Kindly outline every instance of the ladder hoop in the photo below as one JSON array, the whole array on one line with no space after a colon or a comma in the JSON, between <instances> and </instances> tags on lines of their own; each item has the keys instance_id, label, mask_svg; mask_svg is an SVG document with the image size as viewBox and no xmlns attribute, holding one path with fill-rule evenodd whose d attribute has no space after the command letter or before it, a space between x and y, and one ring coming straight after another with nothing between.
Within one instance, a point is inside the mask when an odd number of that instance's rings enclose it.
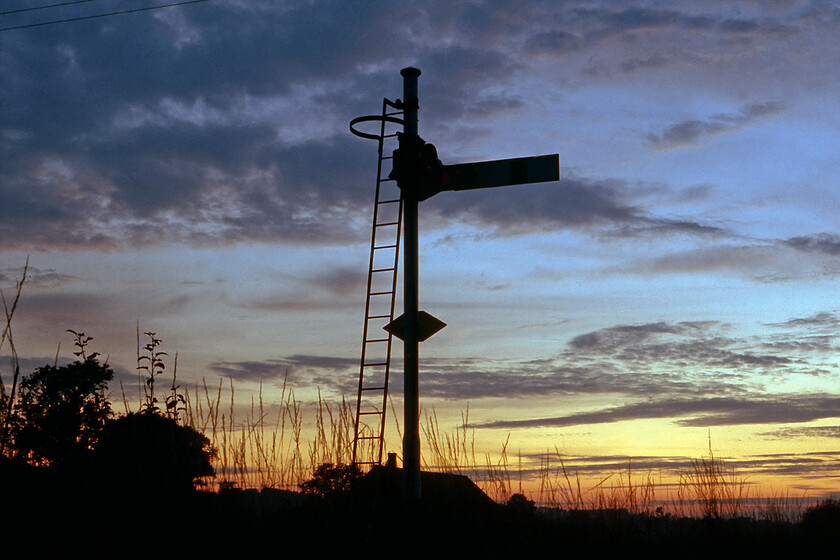
<instances>
[{"instance_id":1,"label":"ladder hoop","mask_svg":"<svg viewBox=\"0 0 840 560\"><path fill-rule=\"evenodd\" d=\"M352 133L362 138L370 139L379 141L382 137L379 135L360 131L354 128L354 125L364 122L378 121L383 122L389 122L400 125L404 124L404 120L395 117L378 115L370 115L355 118L350 121L349 129Z\"/></svg>"}]
</instances>

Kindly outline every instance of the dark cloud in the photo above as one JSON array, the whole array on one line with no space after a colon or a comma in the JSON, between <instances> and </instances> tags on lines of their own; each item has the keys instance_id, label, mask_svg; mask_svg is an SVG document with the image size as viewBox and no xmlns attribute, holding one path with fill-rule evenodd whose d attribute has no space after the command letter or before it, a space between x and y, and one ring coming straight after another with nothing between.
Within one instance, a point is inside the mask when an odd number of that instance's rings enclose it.
<instances>
[{"instance_id":1,"label":"dark cloud","mask_svg":"<svg viewBox=\"0 0 840 560\"><path fill-rule=\"evenodd\" d=\"M623 395L627 398L682 399L690 397L699 401L712 397L764 399L763 376L802 375L830 378L836 365L836 349L831 340L802 339L801 332L796 329L786 333L772 332L766 337L738 338L724 335L731 327L713 320L675 323L662 322L637 325L619 325L575 336L555 357L533 361L508 361L494 362L476 358L424 360L423 395L450 399L517 398L595 394Z\"/></svg>"},{"instance_id":2,"label":"dark cloud","mask_svg":"<svg viewBox=\"0 0 840 560\"><path fill-rule=\"evenodd\" d=\"M18 307L18 313L30 320L34 320L43 325L49 325L55 327L57 335L63 333L64 329L84 330L89 327L85 325L79 325L78 321L87 321L91 316L109 317L119 313L121 306L118 298L107 294L84 291L68 292L27 293L21 300Z\"/></svg>"},{"instance_id":3,"label":"dark cloud","mask_svg":"<svg viewBox=\"0 0 840 560\"><path fill-rule=\"evenodd\" d=\"M365 287L366 276L362 271L357 268L352 269L348 268L338 268L316 275L311 282L314 286L324 290L335 296L340 297L350 294L355 294Z\"/></svg>"},{"instance_id":4,"label":"dark cloud","mask_svg":"<svg viewBox=\"0 0 840 560\"><path fill-rule=\"evenodd\" d=\"M38 247L109 246L177 241L202 244L263 240L310 242L353 240L357 232L338 221L347 213L352 215L369 202L354 196L368 153L345 132L350 116L337 118L330 104L318 101L318 80L328 80L339 90L355 77L361 40L348 52L344 30L354 22L365 23L372 7L341 5L328 10L303 5L291 10L276 7L261 10L257 18L251 8L228 3L210 3L192 8L45 28L37 33L4 34L2 71L17 78L3 83L2 201L1 235L6 240Z\"/></svg>"},{"instance_id":5,"label":"dark cloud","mask_svg":"<svg viewBox=\"0 0 840 560\"><path fill-rule=\"evenodd\" d=\"M814 452L815 453L759 455L752 458L727 461L727 465L739 472L761 475L781 476L796 476L821 482L836 477L839 455L836 451L824 453Z\"/></svg>"},{"instance_id":6,"label":"dark cloud","mask_svg":"<svg viewBox=\"0 0 840 560\"><path fill-rule=\"evenodd\" d=\"M718 235L723 232L720 228L694 221L669 219L649 215L642 206L634 201L637 196L634 186L618 179L596 180L568 174L555 183L528 185L528 196L522 196L522 187L505 187L487 190L479 197L471 193L444 192L425 204L424 212L431 211L448 221L452 220L472 224L482 230L507 235L525 234L565 228L598 229L623 237L651 235L685 234L701 236ZM648 196L642 187L638 196Z\"/></svg>"},{"instance_id":7,"label":"dark cloud","mask_svg":"<svg viewBox=\"0 0 840 560\"><path fill-rule=\"evenodd\" d=\"M832 426L817 426L805 427L783 428L766 432L762 432L757 435L771 439L783 440L787 440L791 438L840 438L840 425Z\"/></svg>"},{"instance_id":8,"label":"dark cloud","mask_svg":"<svg viewBox=\"0 0 840 560\"><path fill-rule=\"evenodd\" d=\"M668 59L663 56L656 55L651 57L629 59L622 62L619 66L619 70L623 73L633 73L644 70L661 67L668 63Z\"/></svg>"},{"instance_id":9,"label":"dark cloud","mask_svg":"<svg viewBox=\"0 0 840 560\"><path fill-rule=\"evenodd\" d=\"M819 365L834 348L831 338L818 338L802 337L801 332L772 333L756 340L726 336L729 326L713 321L706 322L658 323L611 327L576 336L569 343L569 348L561 354L566 363L584 360L596 360L597 367L608 365L617 372L632 371L638 376L648 371L660 373L698 370L707 372L706 379L721 383L720 390L730 383L744 383L739 377L749 372L777 375L783 372L816 375L828 374ZM692 378L692 382L703 385L702 380ZM669 384L664 384L661 389L668 391ZM668 377L658 377L661 383Z\"/></svg>"},{"instance_id":10,"label":"dark cloud","mask_svg":"<svg viewBox=\"0 0 840 560\"><path fill-rule=\"evenodd\" d=\"M260 153L213 157L180 154L174 145L170 154L151 155L148 151L124 148L120 162L109 163L104 158L95 174L87 163L63 161L56 164L61 173L42 177L34 190L24 181L13 182L5 189L0 232L4 238L46 247L143 245L173 240L200 245L217 245L248 241L345 244L358 241L366 235L354 222L370 205L371 192L359 193L359 186L371 181L349 180L343 173L362 175L364 160L358 143L341 147L329 143L309 143L289 148L273 148L275 162L267 165L254 160ZM210 141L213 131L196 131L196 136Z\"/></svg>"},{"instance_id":11,"label":"dark cloud","mask_svg":"<svg viewBox=\"0 0 840 560\"><path fill-rule=\"evenodd\" d=\"M581 37L571 32L559 30L553 30L536 34L528 39L525 43L525 50L530 53L539 54L544 54L561 55L579 50L583 44Z\"/></svg>"},{"instance_id":12,"label":"dark cloud","mask_svg":"<svg viewBox=\"0 0 840 560\"><path fill-rule=\"evenodd\" d=\"M367 276L361 267L352 268L341 266L337 266L298 276L282 275L287 284L297 284L281 293L245 302L243 306L250 309L273 312L333 310L346 306L356 307L364 296ZM375 284L372 288L376 291L383 287Z\"/></svg>"},{"instance_id":13,"label":"dark cloud","mask_svg":"<svg viewBox=\"0 0 840 560\"><path fill-rule=\"evenodd\" d=\"M71 275L60 273L53 269L40 269L36 267L29 266L24 280L24 285L28 287L47 288L53 288L76 279L76 277ZM0 269L0 284L8 285L10 289L23 279L23 267Z\"/></svg>"},{"instance_id":14,"label":"dark cloud","mask_svg":"<svg viewBox=\"0 0 840 560\"><path fill-rule=\"evenodd\" d=\"M627 8L616 6L607 6L595 8L584 8L572 6L564 12L564 23L586 30L585 39L590 44L617 38L625 40L629 37L635 38L645 33L649 34L655 32L657 37L679 36L684 44L686 33L719 39L752 39L787 36L796 33L795 29L783 23L777 17L734 18L721 14L710 13L701 15L694 14L675 5L669 5L668 9L646 6L638 6Z\"/></svg>"},{"instance_id":15,"label":"dark cloud","mask_svg":"<svg viewBox=\"0 0 840 560\"><path fill-rule=\"evenodd\" d=\"M678 325L670 325L663 322L643 325L622 325L580 335L571 340L570 346L578 350L598 348L624 346L630 344L638 344L647 340L654 335L669 334L679 334L685 332L685 327Z\"/></svg>"},{"instance_id":16,"label":"dark cloud","mask_svg":"<svg viewBox=\"0 0 840 560\"><path fill-rule=\"evenodd\" d=\"M676 423L683 426L704 427L732 425L779 423L798 423L827 418L834 418L840 416L840 398L827 395L798 395L788 397L758 398L753 400L733 398L711 398L695 400L671 399L628 404L607 409L555 417L491 422L474 426L484 428L562 427L615 422L640 419L677 419Z\"/></svg>"},{"instance_id":17,"label":"dark cloud","mask_svg":"<svg viewBox=\"0 0 840 560\"><path fill-rule=\"evenodd\" d=\"M678 27L696 27L701 24L704 28L710 22L704 18L688 18L676 11L652 9L640 7L635 7L622 10L611 10L597 14L606 29L616 32L624 32L648 30Z\"/></svg>"},{"instance_id":18,"label":"dark cloud","mask_svg":"<svg viewBox=\"0 0 840 560\"><path fill-rule=\"evenodd\" d=\"M669 322L615 326L575 336L556 356L535 360L490 360L478 357L424 359L421 392L423 398L465 401L490 398L511 399L559 397L563 403L582 395L611 395L619 404L604 409L547 417L498 421L474 426L485 428L511 428L575 426L642 419L669 419L680 426L705 427L732 425L800 423L839 416L840 400L836 395L813 393L767 394L762 381L762 375L814 375L816 358L825 350L793 344L802 330L794 320L786 323L789 339L781 336L782 325L774 325L765 345L759 337L741 338L721 336L732 327L715 321ZM319 387L349 396L356 392L358 362L354 359L309 355L296 355L278 359L255 362L214 363L210 368L223 375L246 380L289 378L296 387ZM819 375L830 378L837 366L828 364ZM393 359L391 371L400 371L399 360ZM402 389L395 383L390 391L398 396ZM819 313L812 320L825 321Z\"/></svg>"},{"instance_id":19,"label":"dark cloud","mask_svg":"<svg viewBox=\"0 0 840 560\"><path fill-rule=\"evenodd\" d=\"M209 368L213 371L222 376L234 379L251 381L260 380L269 380L283 378L288 374L290 365L287 361L281 360L270 360L267 361L216 362L209 364Z\"/></svg>"},{"instance_id":20,"label":"dark cloud","mask_svg":"<svg viewBox=\"0 0 840 560\"><path fill-rule=\"evenodd\" d=\"M280 381L287 382L296 388L317 387L334 390L343 395L352 395L358 383L358 359L328 356L294 355L286 357L261 361L216 362L210 364L209 368L220 375L234 380L251 381Z\"/></svg>"},{"instance_id":21,"label":"dark cloud","mask_svg":"<svg viewBox=\"0 0 840 560\"><path fill-rule=\"evenodd\" d=\"M308 296L279 296L277 297L265 298L249 302L243 306L249 309L273 313L292 312L307 312L331 309L336 309L336 305L334 301L325 299L319 299Z\"/></svg>"},{"instance_id":22,"label":"dark cloud","mask_svg":"<svg viewBox=\"0 0 840 560\"><path fill-rule=\"evenodd\" d=\"M444 48L432 47L422 54L412 65L421 68L423 72L419 86L422 99L420 134L429 141L436 142L430 135L433 131L436 137L446 134L457 137L456 131L470 125L476 126L495 116L517 110L525 106L525 101L517 94L513 93L503 85L513 82L524 66L509 55L491 46L484 48L470 45L466 46L457 43ZM394 93L401 92L399 87Z\"/></svg>"},{"instance_id":23,"label":"dark cloud","mask_svg":"<svg viewBox=\"0 0 840 560\"><path fill-rule=\"evenodd\" d=\"M657 134L649 134L647 138L650 144L657 149L666 149L677 148L697 144L701 139L722 134L736 132L760 119L779 112L782 108L778 102L768 102L746 106L738 114L722 114L714 115L705 120L689 120L670 126L661 133Z\"/></svg>"},{"instance_id":24,"label":"dark cloud","mask_svg":"<svg viewBox=\"0 0 840 560\"><path fill-rule=\"evenodd\" d=\"M840 256L840 235L829 233L820 233L806 236L799 236L788 239L784 241L786 245L801 251L822 253L831 256Z\"/></svg>"},{"instance_id":25,"label":"dark cloud","mask_svg":"<svg viewBox=\"0 0 840 560\"><path fill-rule=\"evenodd\" d=\"M700 248L674 252L633 264L627 271L641 273L691 273L705 271L725 271L744 276L761 283L786 282L807 278L833 278L840 274L840 265L832 255L828 255L823 251L793 251L788 243L771 241L742 244L732 243L738 239L715 245L707 245Z\"/></svg>"},{"instance_id":26,"label":"dark cloud","mask_svg":"<svg viewBox=\"0 0 840 560\"><path fill-rule=\"evenodd\" d=\"M725 403L763 403L766 399L762 376L797 375L831 377L836 364L820 365L820 360L832 360L832 345L800 344L798 329L783 336L776 328L767 339L723 337L730 327L714 320L676 323L662 322L638 325L619 325L575 336L553 357L536 360L489 360L482 357L424 358L421 391L425 399L470 400L490 398L571 397L578 395L616 395L616 399L653 399L651 403L631 406L608 413L629 418L635 413L653 415L675 408L676 404L688 403L685 410L703 412L708 426L731 421L723 412ZM305 361L299 356L283 360L261 363L259 367L281 368L308 367L323 386L354 389L352 384L356 376L352 361L335 362L335 358L310 356ZM336 367L347 367L346 374L338 377ZM392 359L392 370L399 371L398 360ZM764 414L767 408L758 408L755 414ZM255 366L252 370L261 375L263 370ZM252 375L244 371L232 375Z\"/></svg>"},{"instance_id":27,"label":"dark cloud","mask_svg":"<svg viewBox=\"0 0 840 560\"><path fill-rule=\"evenodd\" d=\"M7 241L41 249L86 247L117 248L175 241L197 245L221 245L248 242L338 244L361 241L366 233L356 226L370 204L371 145L350 136L345 127L352 117L376 111L379 96L400 94L398 68L412 63L423 68L424 128L477 134L486 118L522 108L527 102L511 86L529 67L509 45L522 45L530 53L571 52L614 34L661 28L712 29L721 22L686 15L677 10L551 7L538 4L440 5L433 11L415 6L385 10L378 4L321 6L215 2L141 15L44 28L40 33L5 34L0 70L9 77L2 90L3 114L0 234ZM694 220L653 215L622 181L567 176L552 190L534 188L527 197L500 191L480 198L448 196L436 209L444 220L465 220L504 234L537 230L542 227L611 228L620 236L679 234L706 236L721 233L717 227ZM676 125L657 138L661 145L718 132L715 126L735 129L778 109L774 104L748 106L740 115L717 115L699 126ZM664 63L660 55L629 55L621 67L627 72ZM524 23L541 22L534 34L523 34Z\"/></svg>"},{"instance_id":28,"label":"dark cloud","mask_svg":"<svg viewBox=\"0 0 840 560\"><path fill-rule=\"evenodd\" d=\"M772 20L762 20L738 18L732 18L721 21L718 27L720 31L726 34L754 36L770 36L774 35L785 36L795 34L795 29L788 25Z\"/></svg>"},{"instance_id":29,"label":"dark cloud","mask_svg":"<svg viewBox=\"0 0 840 560\"><path fill-rule=\"evenodd\" d=\"M570 476L608 478L598 487L611 488L614 480L621 487L626 487L626 483L619 483L614 478L618 476L627 477L631 471L635 471L634 478L641 476L643 481L646 473L654 472L676 476L686 476L685 481L690 480L698 460L713 461L732 475L732 480L748 485L750 475L800 476L805 478L824 479L835 475L840 457L840 452L818 453L783 453L742 458L722 457L718 452L702 457L670 456L659 457L602 455L578 455L555 452L523 455L527 462L533 464L549 465L558 475L562 475L561 462ZM527 473L536 476L545 473L540 469L534 468Z\"/></svg>"},{"instance_id":30,"label":"dark cloud","mask_svg":"<svg viewBox=\"0 0 840 560\"><path fill-rule=\"evenodd\" d=\"M376 37L409 54L416 49L398 47L423 38L400 32L410 22L367 2L364 6L341 4L327 8L304 4L292 6L210 3L192 8L46 28L41 32L4 36L2 72L17 79L4 81L2 150L0 232L4 240L36 248L117 247L174 241L200 245L217 245L252 241L282 243L344 243L358 241L363 234L352 224L368 210L374 157L371 146L349 135L346 123L359 112L375 110L382 93L400 95L398 69L409 61L383 61L381 42L371 40L374 29L392 25L394 34ZM518 96L486 89L510 79L518 64L494 48L452 45L429 47L415 63L432 69L424 81L424 105L438 122L462 122L516 109L524 104ZM424 31L432 46L443 22L476 17L454 8L442 10Z\"/></svg>"},{"instance_id":31,"label":"dark cloud","mask_svg":"<svg viewBox=\"0 0 840 560\"><path fill-rule=\"evenodd\" d=\"M831 332L836 332L838 326L840 326L840 317L834 312L821 312L807 317L803 317L793 318L780 323L772 323L767 326L783 328L799 327L808 328L828 329Z\"/></svg>"}]
</instances>

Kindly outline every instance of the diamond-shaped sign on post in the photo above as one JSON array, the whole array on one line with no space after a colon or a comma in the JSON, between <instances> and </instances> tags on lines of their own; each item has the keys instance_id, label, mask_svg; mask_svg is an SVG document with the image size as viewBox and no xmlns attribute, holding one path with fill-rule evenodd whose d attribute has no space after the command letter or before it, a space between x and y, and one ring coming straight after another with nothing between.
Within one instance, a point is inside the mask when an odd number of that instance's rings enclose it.
<instances>
[{"instance_id":1,"label":"diamond-shaped sign on post","mask_svg":"<svg viewBox=\"0 0 840 560\"><path fill-rule=\"evenodd\" d=\"M418 341L422 342L429 338L448 325L426 312L422 310L418 312ZM382 328L399 339L404 340L404 322L405 314L398 317L388 324Z\"/></svg>"}]
</instances>

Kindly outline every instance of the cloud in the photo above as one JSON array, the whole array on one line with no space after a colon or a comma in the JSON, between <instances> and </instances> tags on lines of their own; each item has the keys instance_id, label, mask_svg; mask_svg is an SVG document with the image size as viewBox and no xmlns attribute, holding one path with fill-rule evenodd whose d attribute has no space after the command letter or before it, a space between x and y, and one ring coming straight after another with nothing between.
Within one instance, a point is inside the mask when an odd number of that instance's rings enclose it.
<instances>
[{"instance_id":1,"label":"cloud","mask_svg":"<svg viewBox=\"0 0 840 560\"><path fill-rule=\"evenodd\" d=\"M358 383L358 379L351 372L358 371L359 363L357 359L330 356L292 355L281 358L257 361L216 362L209 364L209 368L220 375L234 380L251 381L259 381L264 380L289 382L294 388L318 387L335 390L343 395L352 395Z\"/></svg>"},{"instance_id":2,"label":"cloud","mask_svg":"<svg viewBox=\"0 0 840 560\"><path fill-rule=\"evenodd\" d=\"M355 295L364 288L366 279L366 274L358 268L336 268L317 275L313 278L311 282L313 286L326 291L336 297L342 297L351 294Z\"/></svg>"},{"instance_id":3,"label":"cloud","mask_svg":"<svg viewBox=\"0 0 840 560\"><path fill-rule=\"evenodd\" d=\"M840 235L829 233L821 233L805 236L799 236L787 239L783 243L790 247L794 248L800 251L822 253L834 257L840 257Z\"/></svg>"},{"instance_id":4,"label":"cloud","mask_svg":"<svg viewBox=\"0 0 840 560\"><path fill-rule=\"evenodd\" d=\"M426 75L424 100L441 123L480 120L522 107L522 98L495 87L515 74L518 63L495 49L455 43L439 46L440 22L469 17L457 9L439 9L434 24L412 34L397 31L412 26L389 10L341 4L326 11L317 6L251 6L223 3L147 16L52 27L37 35L18 34L4 41L3 73L22 77L5 85L2 148L0 235L7 241L39 249L122 248L172 242L203 246L250 242L340 244L356 242L366 235L360 223L370 206L371 146L351 136L345 127L351 118L375 106L383 91L399 92L399 60L383 61L383 52L422 52L416 63L436 70ZM415 51L409 43L426 40L431 48ZM42 79L28 78L35 66L44 72ZM385 36L375 30L393 24L394 32ZM351 39L373 35L382 42ZM82 27L99 29L101 33L81 33Z\"/></svg>"},{"instance_id":5,"label":"cloud","mask_svg":"<svg viewBox=\"0 0 840 560\"><path fill-rule=\"evenodd\" d=\"M840 397L825 395L795 395L797 396L749 399L727 398L712 398L692 400L684 399L668 399L630 404L594 411L554 417L490 422L474 426L478 428L505 428L562 427L615 422L642 419L674 419L678 425L697 427L776 423L798 423L840 416Z\"/></svg>"},{"instance_id":6,"label":"cloud","mask_svg":"<svg viewBox=\"0 0 840 560\"><path fill-rule=\"evenodd\" d=\"M303 274L283 274L279 276L288 288L275 294L249 300L243 304L244 308L273 312L334 310L347 306L357 306L365 291L367 274L360 266L352 268L338 265ZM377 284L374 278L373 290L377 290L384 287Z\"/></svg>"},{"instance_id":7,"label":"cloud","mask_svg":"<svg viewBox=\"0 0 840 560\"><path fill-rule=\"evenodd\" d=\"M536 360L489 360L477 358L424 359L423 394L432 397L460 400L488 398L519 398L579 395L620 395L629 400L644 398L659 400L690 398L700 401L712 397L765 399L765 376L792 378L799 375L829 379L834 375L836 348L831 337L803 337L800 329L794 326L783 331L779 326L761 335L746 337L732 336L733 326L716 321L663 322L635 325L619 325L573 336L553 357Z\"/></svg>"},{"instance_id":8,"label":"cloud","mask_svg":"<svg viewBox=\"0 0 840 560\"><path fill-rule=\"evenodd\" d=\"M583 41L581 37L572 32L560 30L552 30L539 33L527 39L524 46L527 52L537 54L545 54L560 55L577 51L582 47Z\"/></svg>"},{"instance_id":9,"label":"cloud","mask_svg":"<svg viewBox=\"0 0 840 560\"><path fill-rule=\"evenodd\" d=\"M46 288L54 288L71 281L77 279L77 277L70 275L57 272L55 269L40 269L36 267L28 266L24 283L27 287ZM23 277L23 267L0 269L0 284L8 285L11 290Z\"/></svg>"},{"instance_id":10,"label":"cloud","mask_svg":"<svg viewBox=\"0 0 840 560\"><path fill-rule=\"evenodd\" d=\"M767 326L783 328L799 327L804 328L826 330L829 332L836 332L837 327L840 326L840 317L834 312L821 312L810 316L793 318L785 322L768 324Z\"/></svg>"},{"instance_id":11,"label":"cloud","mask_svg":"<svg viewBox=\"0 0 840 560\"><path fill-rule=\"evenodd\" d=\"M631 74L643 70L662 67L668 64L668 58L658 55L642 58L633 58L625 60L619 65L619 69L622 73Z\"/></svg>"},{"instance_id":12,"label":"cloud","mask_svg":"<svg viewBox=\"0 0 840 560\"><path fill-rule=\"evenodd\" d=\"M651 133L647 138L649 143L656 149L670 149L696 145L703 139L723 134L736 132L752 124L760 119L781 112L782 106L777 101L750 105L743 108L739 114L720 114L714 115L704 120L688 120L670 126L659 134Z\"/></svg>"},{"instance_id":13,"label":"cloud","mask_svg":"<svg viewBox=\"0 0 840 560\"><path fill-rule=\"evenodd\" d=\"M577 350L586 349L623 346L631 344L640 344L655 335L668 334L679 334L685 332L685 327L678 325L670 325L662 322L643 325L624 325L612 327L595 332L587 333L573 338L569 345Z\"/></svg>"},{"instance_id":14,"label":"cloud","mask_svg":"<svg viewBox=\"0 0 840 560\"><path fill-rule=\"evenodd\" d=\"M834 278L840 274L840 263L825 251L795 250L786 242L766 241L745 245L730 243L704 246L700 248L674 252L633 264L625 270L629 272L658 274L667 273L691 273L705 271L723 271L747 277L762 283L791 281L806 278Z\"/></svg>"},{"instance_id":15,"label":"cloud","mask_svg":"<svg viewBox=\"0 0 840 560\"><path fill-rule=\"evenodd\" d=\"M565 229L589 229L606 231L615 236L626 237L657 235L684 234L703 237L721 235L723 230L715 226L689 220L678 220L649 215L634 199L648 196L647 190L642 186L637 193L634 187L625 181L614 179L596 180L568 173L555 183L528 185L528 196L522 196L522 187L515 186L489 189L478 196L473 193L444 192L424 204L424 212L434 214L446 224L455 221L473 225L483 231L492 231L500 235L517 235Z\"/></svg>"},{"instance_id":16,"label":"cloud","mask_svg":"<svg viewBox=\"0 0 840 560\"><path fill-rule=\"evenodd\" d=\"M629 469L638 473L658 472L677 476L693 474L696 457L678 456L650 457L646 456L594 455L580 455L557 453L548 454L544 453L523 455L523 459L532 464L550 464L559 465L561 459L569 474L602 478L611 477L601 487L610 488L615 476L620 473L627 473ZM726 457L715 451L715 462L721 461L725 466L727 471L731 470L748 483L748 477L755 474L779 476L797 476L822 480L836 473L840 453L835 452L793 453L765 454L741 458ZM538 467L524 472L536 476L542 472Z\"/></svg>"},{"instance_id":17,"label":"cloud","mask_svg":"<svg viewBox=\"0 0 840 560\"><path fill-rule=\"evenodd\" d=\"M119 315L119 310L123 304L118 298L112 295L95 292L81 291L66 292L29 293L22 297L18 309L19 314L26 317L27 321L33 320L43 325L49 325L57 328L57 332L61 333L66 329L89 330L89 326L79 325L79 321L85 321L94 316L108 319L115 315ZM96 328L104 328L103 324Z\"/></svg>"},{"instance_id":18,"label":"cloud","mask_svg":"<svg viewBox=\"0 0 840 560\"><path fill-rule=\"evenodd\" d=\"M558 355L558 361L569 367L577 366L632 378L624 394L630 394L631 388L658 394L675 394L679 387L668 375L684 376L684 381L692 383L698 395L758 390L756 375L786 375L831 376L836 351L835 334L829 327L823 331L803 335L802 329L794 323L786 325L766 325L774 330L749 338L732 336L733 326L714 321L695 321L674 323L663 322L637 325L620 325L578 335L570 340L567 348ZM706 372L695 377L692 372ZM660 389L654 388L658 381Z\"/></svg>"},{"instance_id":19,"label":"cloud","mask_svg":"<svg viewBox=\"0 0 840 560\"><path fill-rule=\"evenodd\" d=\"M349 136L345 125L352 117L371 112L371 100L399 89L398 68L412 63L423 68L424 121L437 130L478 133L488 120L530 104L516 84L534 73L531 60L521 54L587 53L611 37L668 29L750 34L772 27L770 20L732 22L729 15L695 17L680 9L551 6L526 2L513 7L500 2L481 9L471 5L412 6L383 10L374 3L336 5L327 10L313 4L208 3L188 10L162 10L157 14L46 28L37 34L15 34L4 39L3 73L22 77L5 84L2 147L0 237L38 249L123 248L173 242L204 246L244 243L341 244L363 240L372 162L369 145ZM613 228L619 236L678 234L705 236L721 233L718 227L696 220L660 216L640 204L629 185L619 180L566 176L559 184L562 194L533 191L533 198L499 192L474 201L450 197L436 208L443 221L464 219L506 235L542 227ZM687 134L665 130L660 141L668 144L675 135L685 140L744 126L774 111L773 103L747 106L741 114L712 116ZM628 49L621 68L626 73L667 63L656 51Z\"/></svg>"},{"instance_id":20,"label":"cloud","mask_svg":"<svg viewBox=\"0 0 840 560\"><path fill-rule=\"evenodd\" d=\"M343 30L353 21L364 23L370 7L339 6L326 12L316 7L264 9L256 19L250 8L211 3L194 9L74 25L53 26L40 33L4 37L3 72L20 77L4 86L3 158L0 233L4 240L38 248L118 247L174 241L204 245L266 240L306 243L357 239L351 219L370 202L354 193L369 168L361 163L369 153L345 131L350 116L337 115L321 81L335 89L352 88L359 53L346 50ZM41 78L28 79L34 66L45 72Z\"/></svg>"},{"instance_id":21,"label":"cloud","mask_svg":"<svg viewBox=\"0 0 840 560\"><path fill-rule=\"evenodd\" d=\"M840 397L820 393L772 394L765 390L764 375L794 379L796 375L836 377L836 362L817 372L819 358L831 360L836 353L827 353L824 347L797 345L802 329L794 319L785 326L772 324L766 338L757 335L741 338L723 335L733 327L717 321L667 322L613 326L572 337L567 345L552 357L530 360L489 360L483 357L424 358L421 385L422 398L467 401L486 399L517 399L562 397L562 401L598 394L626 404L578 413L486 423L475 427L504 428L585 425L642 419L670 419L678 425L700 427L732 425L800 423L838 416ZM358 378L358 360L324 355L294 355L271 360L213 363L210 369L239 380L276 379L286 376L297 387L322 387L347 396L355 394ZM391 394L401 395L400 384L391 384ZM392 371L400 371L400 361L392 358Z\"/></svg>"},{"instance_id":22,"label":"cloud","mask_svg":"<svg viewBox=\"0 0 840 560\"><path fill-rule=\"evenodd\" d=\"M840 438L840 425L832 426L814 426L804 427L782 428L766 432L762 432L756 435L770 439L785 440L792 438Z\"/></svg>"}]
</instances>

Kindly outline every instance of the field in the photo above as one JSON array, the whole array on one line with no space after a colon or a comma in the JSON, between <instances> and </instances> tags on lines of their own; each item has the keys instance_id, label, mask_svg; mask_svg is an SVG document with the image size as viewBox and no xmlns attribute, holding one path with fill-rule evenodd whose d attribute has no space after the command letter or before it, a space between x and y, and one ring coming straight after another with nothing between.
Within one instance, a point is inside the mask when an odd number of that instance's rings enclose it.
<instances>
[{"instance_id":1,"label":"field","mask_svg":"<svg viewBox=\"0 0 840 560\"><path fill-rule=\"evenodd\" d=\"M380 467L353 479L350 485L308 493L298 491L320 464L347 464L352 442L352 409L345 403L331 406L320 400L313 422L306 423L291 388L283 389L283 405L270 421L260 397L252 403L247 418L237 419L233 386L210 388L204 384L185 399L182 421L205 433L215 446L215 477L199 480L198 491L184 493L145 485L143 480L123 480L116 486L102 484L102 473L83 468L53 469L3 463L3 521L8 551L30 551L47 537L67 549L151 552L165 549L217 557L225 551L255 554L281 550L357 556L406 550L422 555L456 554L486 559L536 554L546 557L610 558L632 554L651 558L792 557L828 557L840 532L840 503L831 500L809 510L806 502L776 497L754 507L745 485L712 455L697 459L682 478L676 500L657 500L657 489L651 477L619 473L594 488L582 488L579 476L566 470L560 453L546 454L537 492L528 496L512 491L515 476L504 447L495 459L485 455L483 467L478 465L468 428L461 427L450 433L442 433L434 416L427 416L423 429L427 462L423 475L423 501L407 506L402 498L401 468ZM312 441L303 442L304 425L314 425Z\"/></svg>"},{"instance_id":2,"label":"field","mask_svg":"<svg viewBox=\"0 0 840 560\"><path fill-rule=\"evenodd\" d=\"M347 490L304 494L297 490L319 465L348 463L352 440L352 410L345 402L333 407L320 400L313 422L305 422L292 390L283 390L283 406L270 423L260 399L253 403L246 419L237 420L233 386L204 387L197 388L186 401L184 421L204 432L216 446L215 477L200 481L200 491L180 495L143 487L142 481L124 480L125 488L103 488L85 474L26 469L2 474L6 485L5 527L16 529L8 534L21 535L34 528L49 527L50 535L64 535L72 547L91 541L117 549L130 545L157 547L163 543L189 551L217 552L226 548L270 552L282 542L284 548L316 546L319 554L395 552L404 546L436 557L442 551L474 557L494 558L527 553L559 557L610 558L631 553L657 558L785 557L807 553L812 557L826 557L835 544L840 518L840 503L830 502L809 511L807 502L779 497L762 500L755 508L743 482L712 455L697 459L682 479L676 500L657 500L657 488L650 476L633 476L629 469L592 488L583 488L577 474L568 472L559 453L546 454L537 492L526 496L512 491L515 476L504 446L496 458L485 456L485 465L478 467L469 431L464 427L443 434L434 415L426 418L423 428L427 462L423 475L423 501L409 508L402 499L401 469L381 467L358 479ZM305 442L301 439L305 424L315 425L313 440Z\"/></svg>"},{"instance_id":3,"label":"field","mask_svg":"<svg viewBox=\"0 0 840 560\"><path fill-rule=\"evenodd\" d=\"M133 404L122 390L123 413L114 416L103 392L109 369L86 351L88 336L75 332L78 361L68 366L39 368L41 394L33 392L35 375L22 378L19 395L5 390L3 452L0 456L0 524L4 531L3 553L17 555L59 546L64 553L221 555L301 552L318 556L392 554L494 558L530 555L553 557L612 558L629 554L655 558L746 558L831 557L840 534L840 501L830 497L818 503L784 495L763 496L714 454L711 439L707 456L694 459L673 488L661 489L652 474L635 472L629 458L627 468L590 485L567 468L560 450L547 451L523 487L522 457L509 457L507 441L496 454L477 451L467 409L453 430L443 430L434 411L423 413L423 499L416 503L404 500L398 459L364 473L352 467L353 409L346 401L301 403L286 383L268 407L260 389L245 407L237 402L233 382L203 383L184 391L176 384L177 355L169 389L154 388L164 369L154 332L142 350L138 339L139 402ZM69 372L106 375L79 396L98 403L104 424L100 435L79 446L78 434L65 441L77 451L60 460L22 445L27 411L40 413L41 444L49 448L65 428L45 420L59 413L77 385L52 401L45 400L53 383L63 387ZM179 479L173 468L187 457L186 442L200 443L206 467L189 469L215 474ZM136 431L121 431L117 455L102 454L109 426L124 425ZM169 430L139 437L138 427L148 420ZM79 409L62 419L76 420ZM7 310L7 330L10 334L11 316Z\"/></svg>"}]
</instances>

